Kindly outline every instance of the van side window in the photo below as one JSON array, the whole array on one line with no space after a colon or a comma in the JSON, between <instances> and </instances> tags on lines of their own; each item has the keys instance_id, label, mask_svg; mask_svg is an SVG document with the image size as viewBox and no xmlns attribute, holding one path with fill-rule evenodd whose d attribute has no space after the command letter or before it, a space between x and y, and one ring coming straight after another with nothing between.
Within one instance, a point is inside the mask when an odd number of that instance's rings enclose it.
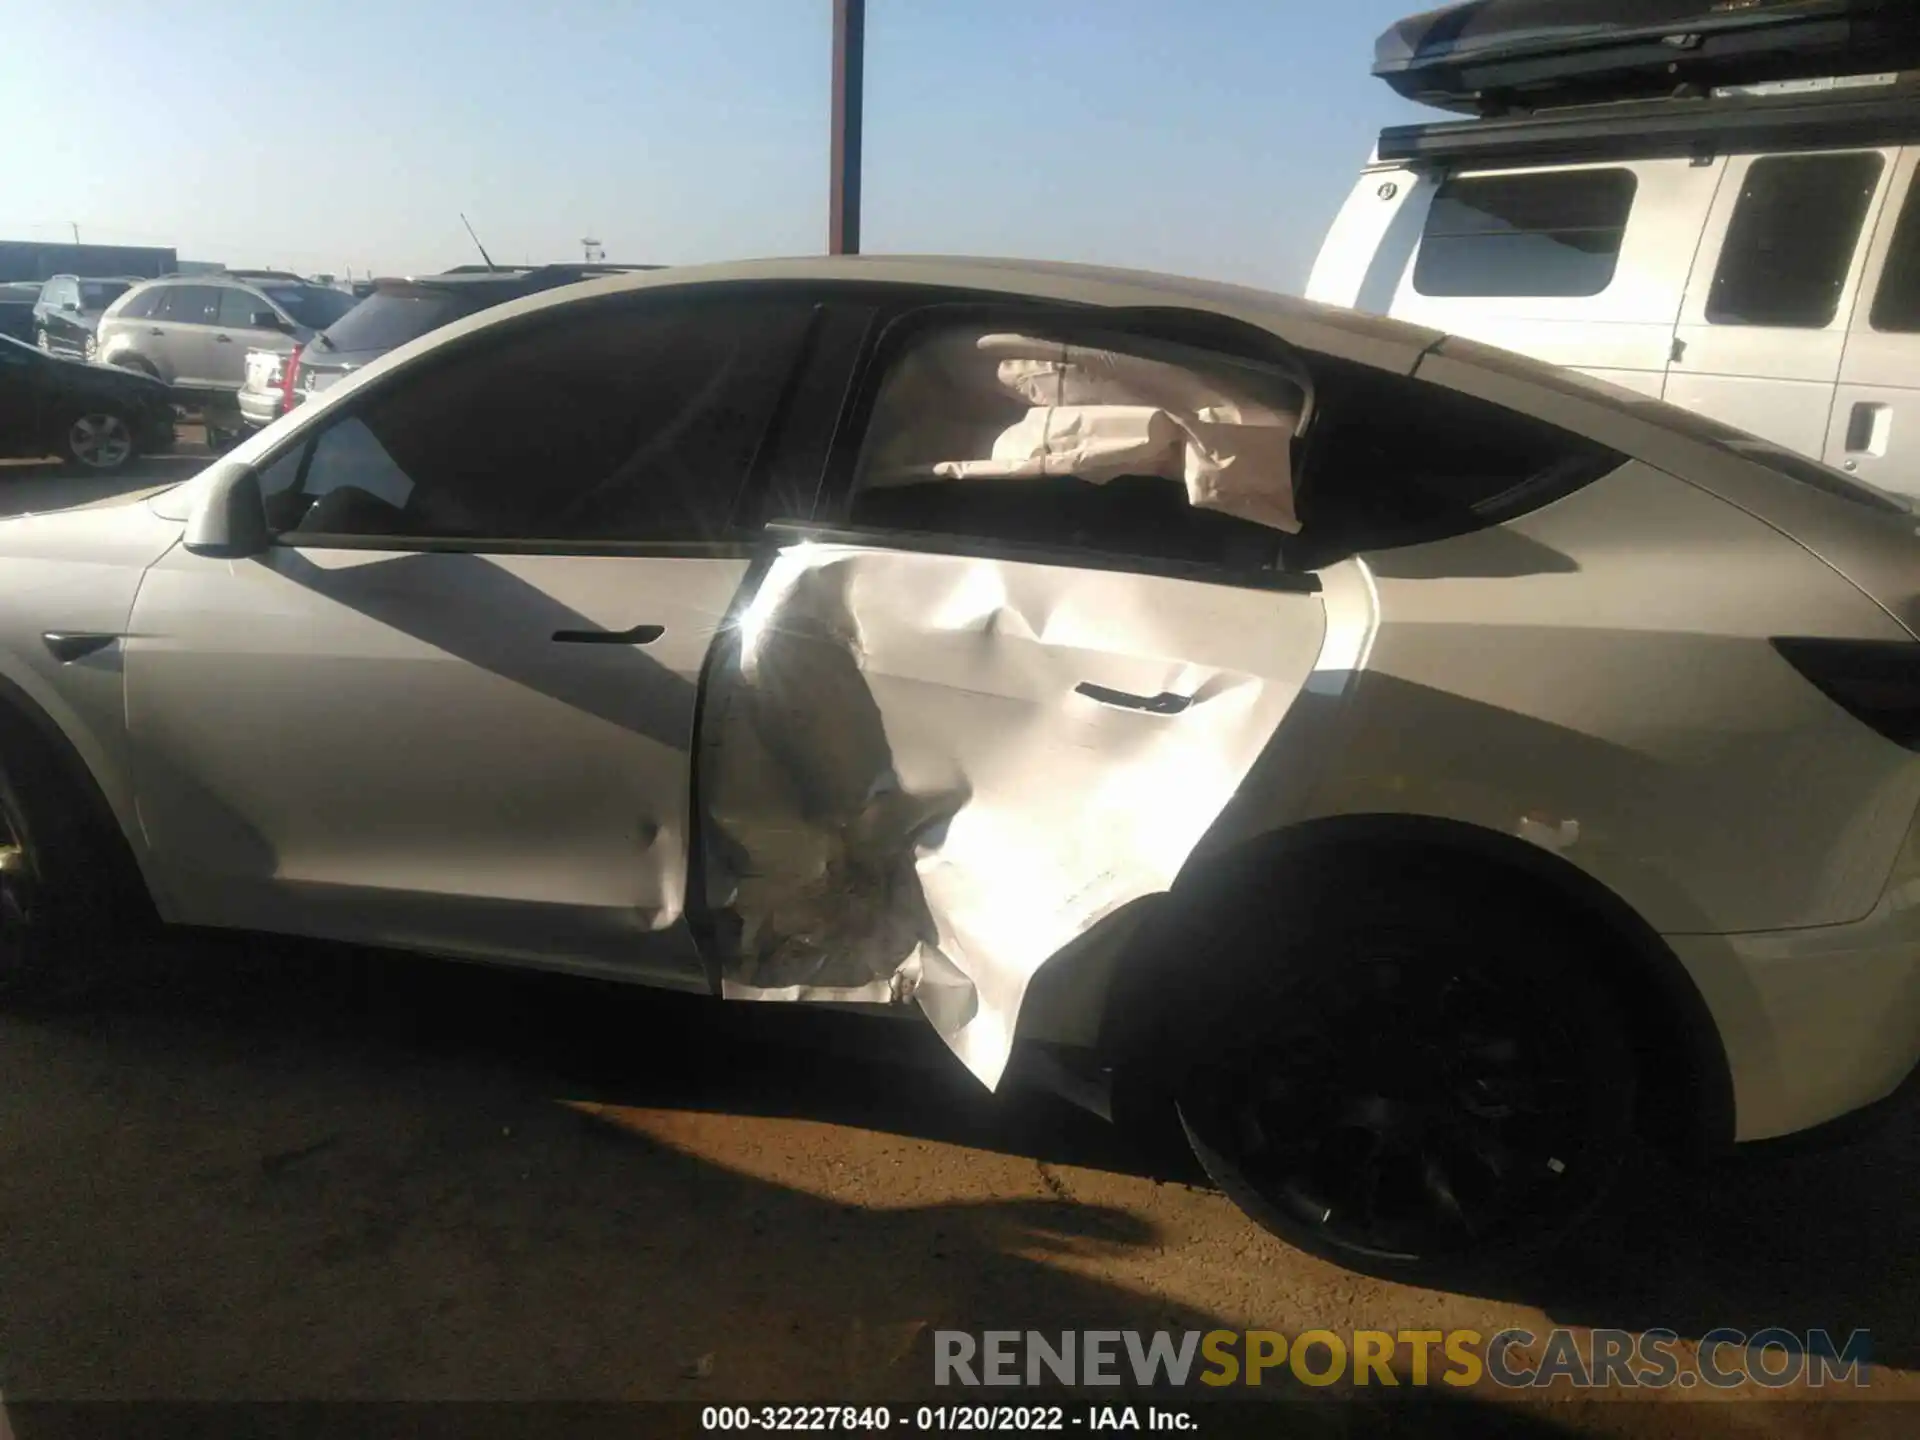
<instances>
[{"instance_id":1,"label":"van side window","mask_svg":"<svg viewBox=\"0 0 1920 1440\"><path fill-rule=\"evenodd\" d=\"M1750 166L1724 241L1706 305L1706 317L1710 323L1819 329L1831 325L1883 162L1879 153L1859 153L1765 157Z\"/></svg>"},{"instance_id":2,"label":"van side window","mask_svg":"<svg viewBox=\"0 0 1920 1440\"><path fill-rule=\"evenodd\" d=\"M1433 199L1415 265L1414 291L1428 297L1582 297L1600 294L1612 281L1637 185L1635 174L1623 167L1453 178L1443 184Z\"/></svg>"},{"instance_id":3,"label":"van side window","mask_svg":"<svg viewBox=\"0 0 1920 1440\"><path fill-rule=\"evenodd\" d=\"M1910 333L1920 332L1920 175L1910 185L1888 249L1870 317L1871 328L1885 332Z\"/></svg>"}]
</instances>

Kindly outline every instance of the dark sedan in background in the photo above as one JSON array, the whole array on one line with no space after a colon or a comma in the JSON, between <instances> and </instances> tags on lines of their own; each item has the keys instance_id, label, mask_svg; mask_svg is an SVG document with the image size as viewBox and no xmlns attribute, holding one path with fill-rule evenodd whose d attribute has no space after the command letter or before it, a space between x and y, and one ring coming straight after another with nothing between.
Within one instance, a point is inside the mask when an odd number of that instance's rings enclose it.
<instances>
[{"instance_id":1,"label":"dark sedan in background","mask_svg":"<svg viewBox=\"0 0 1920 1440\"><path fill-rule=\"evenodd\" d=\"M58 274L44 283L32 311L33 340L39 349L52 353L93 359L98 325L103 312L136 282L130 277L93 278Z\"/></svg>"},{"instance_id":2,"label":"dark sedan in background","mask_svg":"<svg viewBox=\"0 0 1920 1440\"><path fill-rule=\"evenodd\" d=\"M10 337L0 337L0 455L15 457L57 456L71 467L104 474L120 470L137 456L168 450L174 442L174 417L170 393L164 384L148 376L51 355Z\"/></svg>"}]
</instances>

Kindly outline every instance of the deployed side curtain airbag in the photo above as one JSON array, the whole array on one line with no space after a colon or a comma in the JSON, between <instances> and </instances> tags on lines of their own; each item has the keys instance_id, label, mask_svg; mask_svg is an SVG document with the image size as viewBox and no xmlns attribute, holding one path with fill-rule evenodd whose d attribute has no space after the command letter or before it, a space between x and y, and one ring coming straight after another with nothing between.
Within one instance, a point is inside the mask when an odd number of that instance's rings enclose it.
<instances>
[{"instance_id":1,"label":"deployed side curtain airbag","mask_svg":"<svg viewBox=\"0 0 1920 1440\"><path fill-rule=\"evenodd\" d=\"M932 473L952 480L1068 476L1096 485L1123 475L1153 475L1184 485L1189 503L1291 533L1299 529L1293 501L1291 443L1309 413L1306 386L1253 369L1233 374L1223 365L1206 372L1195 366L1013 334L987 334L973 341L980 360L992 363L999 388L1029 408L993 438L987 456L938 460Z\"/></svg>"}]
</instances>

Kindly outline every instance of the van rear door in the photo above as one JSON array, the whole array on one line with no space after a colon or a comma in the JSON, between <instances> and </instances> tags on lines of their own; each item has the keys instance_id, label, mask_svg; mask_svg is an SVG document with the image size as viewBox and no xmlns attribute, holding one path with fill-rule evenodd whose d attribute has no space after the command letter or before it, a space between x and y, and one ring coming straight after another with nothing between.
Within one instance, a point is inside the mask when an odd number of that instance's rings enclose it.
<instances>
[{"instance_id":1,"label":"van rear door","mask_svg":"<svg viewBox=\"0 0 1920 1440\"><path fill-rule=\"evenodd\" d=\"M1920 147L1908 147L1899 153L1878 223L1868 247L1863 277L1844 344L1835 399L1828 422L1824 459L1881 488L1920 497L1920 182Z\"/></svg>"},{"instance_id":2,"label":"van rear door","mask_svg":"<svg viewBox=\"0 0 1920 1440\"><path fill-rule=\"evenodd\" d=\"M1731 156L1692 268L1662 398L1815 458L1824 452L1849 320L1859 288L1865 246L1898 152L1889 148Z\"/></svg>"}]
</instances>

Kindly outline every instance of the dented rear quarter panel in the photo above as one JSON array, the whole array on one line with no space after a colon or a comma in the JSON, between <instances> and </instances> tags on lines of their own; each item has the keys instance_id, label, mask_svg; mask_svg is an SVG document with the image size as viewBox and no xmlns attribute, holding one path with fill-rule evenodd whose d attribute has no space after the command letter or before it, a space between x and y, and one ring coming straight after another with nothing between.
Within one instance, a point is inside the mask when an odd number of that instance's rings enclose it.
<instances>
[{"instance_id":1,"label":"dented rear quarter panel","mask_svg":"<svg viewBox=\"0 0 1920 1440\"><path fill-rule=\"evenodd\" d=\"M1380 601L1380 626L1331 748L1299 763L1316 775L1301 818L1372 814L1442 817L1539 844L1586 871L1665 934L1815 927L1860 919L1875 906L1920 801L1920 764L1828 701L1778 657L1768 640L1779 634L1905 640L1892 619L1802 546L1716 497L1636 461L1544 509L1486 531L1364 557Z\"/></svg>"}]
</instances>

